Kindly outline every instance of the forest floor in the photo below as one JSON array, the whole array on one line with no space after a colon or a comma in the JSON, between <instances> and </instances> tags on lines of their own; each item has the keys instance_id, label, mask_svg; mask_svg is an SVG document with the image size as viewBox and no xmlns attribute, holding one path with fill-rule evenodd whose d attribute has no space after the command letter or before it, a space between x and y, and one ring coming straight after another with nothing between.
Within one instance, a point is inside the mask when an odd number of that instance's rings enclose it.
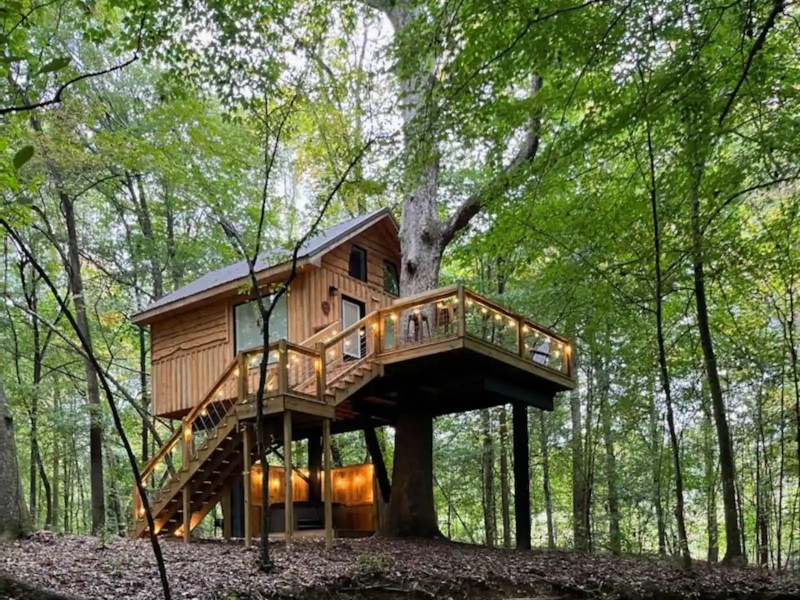
<instances>
[{"instance_id":1,"label":"forest floor","mask_svg":"<svg viewBox=\"0 0 800 600\"><path fill-rule=\"evenodd\" d=\"M256 566L257 550L222 542L197 542L187 546L178 540L162 542L174 599L347 598L479 598L486 599L535 598L709 599L738 598L788 599L800 597L800 571L777 573L755 568L712 568L701 564L687 572L668 559L649 557L615 557L608 555L586 555L565 551L518 551L493 549L441 541L412 541L370 538L357 540L336 540L333 552L326 551L321 540L298 540L289 552L281 542L269 545L275 564L273 573L260 573ZM0 545L0 598L29 599L55 598L59 596L29 594L30 589L51 590L65 598L96 599L118 598L151 599L162 597L152 549L147 540L110 539L104 543L97 538L40 533L25 540Z\"/></svg>"}]
</instances>

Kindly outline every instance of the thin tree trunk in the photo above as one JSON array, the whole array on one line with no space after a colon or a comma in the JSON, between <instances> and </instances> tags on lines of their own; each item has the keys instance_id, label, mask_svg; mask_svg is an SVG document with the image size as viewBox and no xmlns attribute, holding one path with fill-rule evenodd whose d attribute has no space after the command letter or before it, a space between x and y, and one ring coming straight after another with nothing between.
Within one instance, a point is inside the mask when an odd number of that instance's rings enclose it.
<instances>
[{"instance_id":1,"label":"thin tree trunk","mask_svg":"<svg viewBox=\"0 0 800 600\"><path fill-rule=\"evenodd\" d=\"M494 547L496 536L496 514L494 474L494 450L491 431L491 417L489 409L482 409L480 412L482 428L483 449L482 462L482 475L483 507L485 542L487 547Z\"/></svg>"},{"instance_id":2,"label":"thin tree trunk","mask_svg":"<svg viewBox=\"0 0 800 600\"><path fill-rule=\"evenodd\" d=\"M573 510L573 541L575 549L581 551L588 551L588 533L585 528L584 513L584 507L586 503L586 488L585 465L583 450L581 409L579 392L577 388L569 394L570 401L572 432L571 437L572 463L572 488Z\"/></svg>"},{"instance_id":3,"label":"thin tree trunk","mask_svg":"<svg viewBox=\"0 0 800 600\"><path fill-rule=\"evenodd\" d=\"M98 385L98 376L94 366L89 358L85 356L83 360L90 411L90 468L92 511L92 534L97 535L105 528L105 496L103 474L103 418ZM91 348L91 335L85 299L74 205L72 198L62 191L59 195L67 230L68 256L68 269L70 286L77 324L83 337Z\"/></svg>"},{"instance_id":4,"label":"thin tree trunk","mask_svg":"<svg viewBox=\"0 0 800 600\"><path fill-rule=\"evenodd\" d=\"M664 284L662 270L661 228L659 218L655 158L648 124L647 139L649 163L649 191L654 252L655 287L654 296L659 369L661 382L666 404L668 429L672 454L675 483L675 514L678 531L678 540L684 567L690 567L691 561L685 519L684 492L679 443L675 423L671 382L668 366L666 344L664 333L663 300L664 296Z\"/></svg>"},{"instance_id":5,"label":"thin tree trunk","mask_svg":"<svg viewBox=\"0 0 800 600\"><path fill-rule=\"evenodd\" d=\"M663 452L662 437L662 428L659 427L660 419L656 405L655 394L653 394L650 401L649 416L650 423L651 455L654 459L653 462L652 480L653 484L653 503L656 520L658 547L658 552L661 556L666 554L666 526L662 501L661 487L662 475L662 456Z\"/></svg>"},{"instance_id":6,"label":"thin tree trunk","mask_svg":"<svg viewBox=\"0 0 800 600\"><path fill-rule=\"evenodd\" d=\"M710 564L716 564L719 560L717 510L716 497L716 462L714 452L711 409L707 397L706 387L704 384L701 391L701 404L703 411L703 421L702 425L703 437L704 471L706 503L707 533L707 559Z\"/></svg>"},{"instance_id":7,"label":"thin tree trunk","mask_svg":"<svg viewBox=\"0 0 800 600\"><path fill-rule=\"evenodd\" d=\"M605 451L605 462L609 524L609 545L611 553L615 555L620 555L622 550L621 542L620 520L617 475L616 458L613 440L612 423L609 404L607 378L605 371L605 366L598 361L598 367L596 371L599 380L600 405L603 439Z\"/></svg>"},{"instance_id":8,"label":"thin tree trunk","mask_svg":"<svg viewBox=\"0 0 800 600\"><path fill-rule=\"evenodd\" d=\"M552 492L550 477L549 450L549 434L546 419L545 412L539 409L539 434L542 459L543 492L545 505L548 542L548 548L552 550L556 548L555 537L555 530L553 513Z\"/></svg>"},{"instance_id":9,"label":"thin tree trunk","mask_svg":"<svg viewBox=\"0 0 800 600\"><path fill-rule=\"evenodd\" d=\"M703 251L703 234L700 211L700 183L704 168L702 162L694 166L693 181L690 193L691 223L691 254L697 318L697 326L703 353L706 374L708 382L718 440L726 535L726 552L722 562L730 564L746 563L741 542L741 532L738 521L736 490L736 473L733 449L711 330L706 296L705 263Z\"/></svg>"},{"instance_id":10,"label":"thin tree trunk","mask_svg":"<svg viewBox=\"0 0 800 600\"><path fill-rule=\"evenodd\" d=\"M500 406L499 419L500 455L500 476L501 498L501 513L503 532L503 547L507 548L511 548L510 490L508 457L509 453L508 418L506 405Z\"/></svg>"}]
</instances>

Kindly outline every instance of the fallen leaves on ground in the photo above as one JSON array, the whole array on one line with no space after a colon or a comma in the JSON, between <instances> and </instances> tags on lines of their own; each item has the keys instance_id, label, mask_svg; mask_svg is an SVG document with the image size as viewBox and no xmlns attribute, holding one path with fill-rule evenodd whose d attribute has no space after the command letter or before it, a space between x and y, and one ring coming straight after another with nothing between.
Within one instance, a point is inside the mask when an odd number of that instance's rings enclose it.
<instances>
[{"instance_id":1,"label":"fallen leaves on ground","mask_svg":"<svg viewBox=\"0 0 800 600\"><path fill-rule=\"evenodd\" d=\"M441 541L397 540L369 538L336 540L333 550L327 551L321 539L298 539L289 551L281 542L269 545L275 566L269 574L257 570L257 548L246 549L240 544L220 542L198 542L187 545L176 539L162 542L173 598L182 600L284 598L323 598L335 595L435 598L509 598L527 595L641 599L695 598L699 599L758 598L777 600L800 597L800 572L779 573L757 568L727 568L699 565L687 572L669 559L653 557L615 557L608 555L589 555L566 551L520 551L493 549ZM162 595L152 548L147 540L112 539L105 542L91 537L39 533L25 540L0 545L0 572L37 586L88 599L124 598L148 600Z\"/></svg>"}]
</instances>

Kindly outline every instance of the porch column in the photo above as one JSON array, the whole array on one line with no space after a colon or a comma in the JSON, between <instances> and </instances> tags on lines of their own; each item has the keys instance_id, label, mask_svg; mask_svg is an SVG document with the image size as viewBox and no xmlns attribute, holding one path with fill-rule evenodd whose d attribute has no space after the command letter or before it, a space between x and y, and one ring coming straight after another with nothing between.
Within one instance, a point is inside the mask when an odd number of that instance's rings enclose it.
<instances>
[{"instance_id":1,"label":"porch column","mask_svg":"<svg viewBox=\"0 0 800 600\"><path fill-rule=\"evenodd\" d=\"M521 549L531 549L530 475L529 468L528 411L527 404L516 402L512 404L513 458L515 496L514 500L516 520L516 548Z\"/></svg>"},{"instance_id":2,"label":"porch column","mask_svg":"<svg viewBox=\"0 0 800 600\"><path fill-rule=\"evenodd\" d=\"M333 545L334 530L333 525L332 502L332 462L331 439L330 426L331 420L328 418L323 418L323 442L324 464L324 519L326 548L330 549Z\"/></svg>"},{"instance_id":3,"label":"porch column","mask_svg":"<svg viewBox=\"0 0 800 600\"><path fill-rule=\"evenodd\" d=\"M251 503L251 450L252 446L251 431L249 427L245 425L243 432L243 463L244 463L243 476L244 516L243 514L244 526L244 541L245 547L250 547L252 538Z\"/></svg>"},{"instance_id":4,"label":"porch column","mask_svg":"<svg viewBox=\"0 0 800 600\"><path fill-rule=\"evenodd\" d=\"M284 410L284 463L285 513L285 540L288 547L291 543L294 523L293 514L292 461L292 413L288 410Z\"/></svg>"}]
</instances>

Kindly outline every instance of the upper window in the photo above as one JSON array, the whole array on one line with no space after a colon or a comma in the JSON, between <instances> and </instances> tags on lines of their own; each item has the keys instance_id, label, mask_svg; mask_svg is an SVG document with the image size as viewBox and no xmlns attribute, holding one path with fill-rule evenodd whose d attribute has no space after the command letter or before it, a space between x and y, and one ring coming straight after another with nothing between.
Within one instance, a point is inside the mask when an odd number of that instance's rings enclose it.
<instances>
[{"instance_id":1,"label":"upper window","mask_svg":"<svg viewBox=\"0 0 800 600\"><path fill-rule=\"evenodd\" d=\"M252 301L234 306L235 353L261 346L263 342L263 323L256 301ZM282 339L288 339L288 318L286 293L277 301L270 318L269 341L273 342Z\"/></svg>"},{"instance_id":2,"label":"upper window","mask_svg":"<svg viewBox=\"0 0 800 600\"><path fill-rule=\"evenodd\" d=\"M384 269L383 273L384 277L384 290L388 293L399 297L399 280L397 267L395 263L388 260L384 260Z\"/></svg>"},{"instance_id":3,"label":"upper window","mask_svg":"<svg viewBox=\"0 0 800 600\"><path fill-rule=\"evenodd\" d=\"M366 250L358 246L354 245L351 248L349 263L349 275L363 281L367 281L367 261Z\"/></svg>"}]
</instances>

